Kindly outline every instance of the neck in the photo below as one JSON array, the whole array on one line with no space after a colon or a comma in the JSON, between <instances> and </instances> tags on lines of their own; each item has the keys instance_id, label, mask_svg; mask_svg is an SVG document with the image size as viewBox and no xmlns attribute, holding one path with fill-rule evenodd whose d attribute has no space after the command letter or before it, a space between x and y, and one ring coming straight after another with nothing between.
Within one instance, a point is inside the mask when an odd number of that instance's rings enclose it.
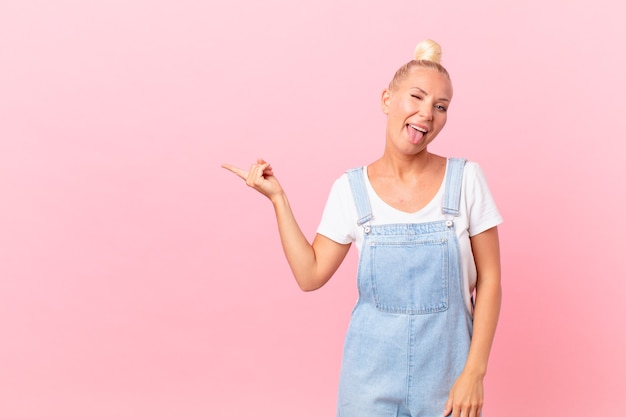
<instances>
[{"instance_id":1,"label":"neck","mask_svg":"<svg viewBox=\"0 0 626 417\"><path fill-rule=\"evenodd\" d=\"M386 150L381 158L377 161L381 169L385 174L394 176L401 178L407 175L415 176L420 174L427 170L433 159L433 155L428 152L426 148L422 151L413 155L398 154Z\"/></svg>"}]
</instances>

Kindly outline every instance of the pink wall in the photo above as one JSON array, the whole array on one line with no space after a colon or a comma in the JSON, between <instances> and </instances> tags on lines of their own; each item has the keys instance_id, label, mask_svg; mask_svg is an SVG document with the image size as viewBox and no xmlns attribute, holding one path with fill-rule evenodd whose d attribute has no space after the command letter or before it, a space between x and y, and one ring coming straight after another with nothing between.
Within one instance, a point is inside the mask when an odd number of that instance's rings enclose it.
<instances>
[{"instance_id":1,"label":"pink wall","mask_svg":"<svg viewBox=\"0 0 626 417\"><path fill-rule=\"evenodd\" d=\"M623 160L626 34L619 3L607 0L503 2L496 0L425 2L295 1L280 0L229 2L182 0L78 1L2 0L0 14L0 416L136 417L252 415L317 417L333 415L343 336L355 297L355 257L353 252L327 287L308 295L298 291L281 253L270 205L218 165L225 162L246 166L260 155L271 161L289 196L302 228L313 237L331 182L346 168L373 161L382 152L384 120L378 106L379 94L397 67L408 60L417 41L430 36L440 42L456 88L448 125L431 150L481 162L506 221L501 228L505 299L488 377L485 416L612 416L626 390L626 331L623 199L626 170Z\"/></svg>"}]
</instances>

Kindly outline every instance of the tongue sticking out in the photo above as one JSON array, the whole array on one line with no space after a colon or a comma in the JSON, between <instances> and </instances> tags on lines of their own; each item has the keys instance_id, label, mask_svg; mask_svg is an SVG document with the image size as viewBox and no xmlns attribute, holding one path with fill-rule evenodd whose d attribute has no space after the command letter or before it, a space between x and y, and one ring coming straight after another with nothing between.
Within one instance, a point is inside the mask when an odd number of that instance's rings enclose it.
<instances>
[{"instance_id":1,"label":"tongue sticking out","mask_svg":"<svg viewBox=\"0 0 626 417\"><path fill-rule=\"evenodd\" d=\"M413 128L409 125L407 125L407 127L409 135L410 142L413 144L417 144L422 138L424 134L420 131L417 130Z\"/></svg>"}]
</instances>

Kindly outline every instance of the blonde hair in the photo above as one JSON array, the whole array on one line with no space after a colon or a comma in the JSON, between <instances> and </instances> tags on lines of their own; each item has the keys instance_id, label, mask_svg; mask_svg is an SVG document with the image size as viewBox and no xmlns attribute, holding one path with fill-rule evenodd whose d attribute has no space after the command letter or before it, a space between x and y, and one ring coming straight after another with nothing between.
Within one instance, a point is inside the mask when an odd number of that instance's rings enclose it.
<instances>
[{"instance_id":1,"label":"blonde hair","mask_svg":"<svg viewBox=\"0 0 626 417\"><path fill-rule=\"evenodd\" d=\"M390 90L395 88L407 75L413 68L418 67L432 69L450 79L448 71L440 64L441 60L441 47L436 41L429 39L427 39L420 42L415 48L414 59L408 62L398 69L395 74L389 85Z\"/></svg>"}]
</instances>

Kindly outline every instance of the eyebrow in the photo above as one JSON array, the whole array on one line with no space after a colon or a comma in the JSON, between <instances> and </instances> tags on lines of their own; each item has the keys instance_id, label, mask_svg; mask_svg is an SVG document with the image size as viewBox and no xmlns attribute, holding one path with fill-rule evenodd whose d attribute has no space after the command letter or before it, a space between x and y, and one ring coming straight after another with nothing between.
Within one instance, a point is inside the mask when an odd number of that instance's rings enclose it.
<instances>
[{"instance_id":1,"label":"eyebrow","mask_svg":"<svg viewBox=\"0 0 626 417\"><path fill-rule=\"evenodd\" d=\"M418 90L424 94L424 95L428 96L429 94L424 90L419 87L411 87ZM443 101L449 102L450 100L447 98L440 98L436 100Z\"/></svg>"}]
</instances>

